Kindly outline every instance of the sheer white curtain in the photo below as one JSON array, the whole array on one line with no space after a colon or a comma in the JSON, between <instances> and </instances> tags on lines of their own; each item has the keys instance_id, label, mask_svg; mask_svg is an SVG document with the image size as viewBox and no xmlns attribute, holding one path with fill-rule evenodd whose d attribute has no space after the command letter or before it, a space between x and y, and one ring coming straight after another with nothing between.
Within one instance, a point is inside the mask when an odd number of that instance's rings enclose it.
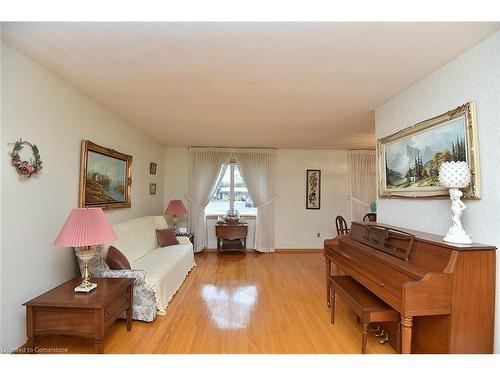
<instances>
[{"instance_id":1,"label":"sheer white curtain","mask_svg":"<svg viewBox=\"0 0 500 375\"><path fill-rule=\"evenodd\" d=\"M371 150L354 150L348 152L349 195L350 203L350 212L352 221L360 221L366 213L370 212L370 205L376 198L376 168L375 164L376 160L375 151Z\"/></svg>"},{"instance_id":2,"label":"sheer white curtain","mask_svg":"<svg viewBox=\"0 0 500 375\"><path fill-rule=\"evenodd\" d=\"M190 230L195 233L195 238L194 251L198 252L207 247L207 234L206 225L205 208L208 204L215 188L223 164L229 162L230 154L227 149L212 147L189 147L190 164L188 186L189 216Z\"/></svg>"},{"instance_id":3,"label":"sheer white curtain","mask_svg":"<svg viewBox=\"0 0 500 375\"><path fill-rule=\"evenodd\" d=\"M255 232L255 249L260 252L274 252L274 202L276 198L275 191L276 149L258 149L248 148L246 149L233 149L233 155L238 165L251 197L257 207L257 212Z\"/></svg>"}]
</instances>

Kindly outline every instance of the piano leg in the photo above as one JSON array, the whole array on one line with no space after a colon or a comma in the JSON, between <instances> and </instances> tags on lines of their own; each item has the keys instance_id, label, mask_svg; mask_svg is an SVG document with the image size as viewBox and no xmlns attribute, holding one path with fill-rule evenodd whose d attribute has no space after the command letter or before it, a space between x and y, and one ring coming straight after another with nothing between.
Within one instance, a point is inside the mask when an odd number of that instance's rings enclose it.
<instances>
[{"instance_id":1,"label":"piano leg","mask_svg":"<svg viewBox=\"0 0 500 375\"><path fill-rule=\"evenodd\" d=\"M331 274L331 261L327 259L326 260L326 296L327 306L330 307L330 290L329 277Z\"/></svg>"},{"instance_id":2,"label":"piano leg","mask_svg":"<svg viewBox=\"0 0 500 375\"><path fill-rule=\"evenodd\" d=\"M401 353L404 354L411 354L411 343L412 333L413 317L409 316L403 316L402 314L401 319Z\"/></svg>"},{"instance_id":3,"label":"piano leg","mask_svg":"<svg viewBox=\"0 0 500 375\"><path fill-rule=\"evenodd\" d=\"M366 323L364 318L362 323L363 325L362 344L362 354L366 354L367 338L368 329L369 323Z\"/></svg>"},{"instance_id":4,"label":"piano leg","mask_svg":"<svg viewBox=\"0 0 500 375\"><path fill-rule=\"evenodd\" d=\"M329 285L331 301L330 303L331 315L331 324L334 324L335 312L336 303L335 300L335 291L333 290L332 289L330 285Z\"/></svg>"}]
</instances>

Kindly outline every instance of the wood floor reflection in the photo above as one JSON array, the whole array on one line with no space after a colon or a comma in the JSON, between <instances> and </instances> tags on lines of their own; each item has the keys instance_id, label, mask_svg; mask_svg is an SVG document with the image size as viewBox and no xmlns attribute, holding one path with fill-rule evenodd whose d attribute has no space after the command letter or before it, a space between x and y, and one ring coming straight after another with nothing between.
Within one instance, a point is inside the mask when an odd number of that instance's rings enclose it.
<instances>
[{"instance_id":1,"label":"wood floor reflection","mask_svg":"<svg viewBox=\"0 0 500 375\"><path fill-rule=\"evenodd\" d=\"M152 324L134 321L132 331L127 333L124 321L116 322L105 337L104 352L109 353L278 353L360 353L361 329L356 322L356 318L338 297L336 320L334 326L329 323L329 310L325 303L324 257L320 251L307 252L279 252L271 254L260 254L254 252L218 255L214 252L206 252L196 255L197 266L191 272L187 279L170 304L166 316L159 316ZM67 348L69 353L94 353L93 341L81 338L53 336L41 339L37 345L43 348ZM371 334L368 341L368 353L395 353L389 344L381 345Z\"/></svg>"}]
</instances>

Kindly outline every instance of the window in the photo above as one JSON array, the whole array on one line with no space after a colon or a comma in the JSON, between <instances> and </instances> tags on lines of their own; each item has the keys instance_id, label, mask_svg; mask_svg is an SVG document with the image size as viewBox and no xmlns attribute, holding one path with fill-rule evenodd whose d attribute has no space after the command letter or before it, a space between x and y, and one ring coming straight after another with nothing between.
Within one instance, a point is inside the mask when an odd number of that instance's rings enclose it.
<instances>
[{"instance_id":1,"label":"window","mask_svg":"<svg viewBox=\"0 0 500 375\"><path fill-rule=\"evenodd\" d=\"M258 213L256 207L249 194L245 183L240 172L238 165L232 162L231 163L222 167L220 173L217 186L211 199L205 210L205 215L225 215L230 210L237 210L240 216L254 216Z\"/></svg>"}]
</instances>

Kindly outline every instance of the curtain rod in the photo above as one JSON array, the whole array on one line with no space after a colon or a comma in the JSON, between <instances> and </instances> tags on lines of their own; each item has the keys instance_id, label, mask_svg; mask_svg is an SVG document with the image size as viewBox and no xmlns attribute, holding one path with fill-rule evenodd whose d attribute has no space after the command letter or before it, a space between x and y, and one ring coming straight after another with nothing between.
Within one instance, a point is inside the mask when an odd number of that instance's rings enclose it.
<instances>
[{"instance_id":1,"label":"curtain rod","mask_svg":"<svg viewBox=\"0 0 500 375\"><path fill-rule=\"evenodd\" d=\"M273 150L277 150L277 148L271 147L255 147L249 146L239 147L235 147L217 146L188 146L188 150L190 148L212 148L231 149L258 149Z\"/></svg>"}]
</instances>

